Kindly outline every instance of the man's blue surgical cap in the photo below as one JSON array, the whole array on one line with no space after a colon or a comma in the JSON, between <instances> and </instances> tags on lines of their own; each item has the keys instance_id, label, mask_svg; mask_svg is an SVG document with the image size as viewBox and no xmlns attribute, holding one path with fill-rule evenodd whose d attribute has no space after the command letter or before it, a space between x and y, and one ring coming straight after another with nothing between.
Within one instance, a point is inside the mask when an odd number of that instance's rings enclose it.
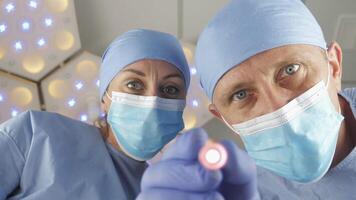
<instances>
[{"instance_id":1,"label":"man's blue surgical cap","mask_svg":"<svg viewBox=\"0 0 356 200\"><path fill-rule=\"evenodd\" d=\"M196 65L202 86L211 101L212 99L214 90L217 83L223 75L235 66L240 64L249 58L261 52L286 45L297 44L305 44L317 46L326 49L326 43L321 29L317 21L304 4L299 0L232 0L229 4L218 13L207 26L201 34L198 41L196 52Z\"/></svg>"},{"instance_id":2,"label":"man's blue surgical cap","mask_svg":"<svg viewBox=\"0 0 356 200\"><path fill-rule=\"evenodd\" d=\"M135 29L125 33L114 40L109 46L103 55L100 76L100 98L102 98L107 88L116 75L124 68L129 65L140 60L147 59L162 60L174 65L184 76L186 90L188 89L190 80L190 70L181 46L178 40L173 36L169 34L152 30L140 29Z\"/></svg>"}]
</instances>

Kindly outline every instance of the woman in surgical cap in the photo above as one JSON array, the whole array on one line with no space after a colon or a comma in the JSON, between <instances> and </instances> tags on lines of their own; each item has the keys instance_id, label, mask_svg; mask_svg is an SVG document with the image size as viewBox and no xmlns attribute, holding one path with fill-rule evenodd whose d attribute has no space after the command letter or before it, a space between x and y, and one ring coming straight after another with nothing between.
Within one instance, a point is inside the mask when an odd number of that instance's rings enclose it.
<instances>
[{"instance_id":1,"label":"woman in surgical cap","mask_svg":"<svg viewBox=\"0 0 356 200\"><path fill-rule=\"evenodd\" d=\"M182 115L185 104L185 99L190 78L188 65L178 40L169 34L145 29L136 29L125 33L113 41L103 55L100 77L100 97L102 101L102 108L106 115L102 129L56 114L44 112L29 111L0 125L0 200L7 199L51 199L55 200L72 199L115 199L130 200L135 198L139 192L141 177L147 166L146 161L153 157L184 128Z\"/></svg>"}]
</instances>

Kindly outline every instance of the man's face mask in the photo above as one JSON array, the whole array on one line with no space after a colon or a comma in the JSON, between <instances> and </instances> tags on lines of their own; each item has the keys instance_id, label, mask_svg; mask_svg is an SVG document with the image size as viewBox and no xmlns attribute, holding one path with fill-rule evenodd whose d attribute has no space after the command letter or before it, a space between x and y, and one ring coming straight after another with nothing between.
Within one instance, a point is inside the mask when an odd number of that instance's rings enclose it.
<instances>
[{"instance_id":1,"label":"man's face mask","mask_svg":"<svg viewBox=\"0 0 356 200\"><path fill-rule=\"evenodd\" d=\"M281 108L271 113L260 116L242 123L232 125L231 127L235 132L241 136L247 151L250 156L255 159L257 165L270 170L277 174L290 180L305 183L317 181L325 175L329 168L332 162L336 147L338 135L343 116L336 111L331 101L327 90L330 77L330 70L328 64L328 77L326 85L323 80Z\"/></svg>"}]
</instances>

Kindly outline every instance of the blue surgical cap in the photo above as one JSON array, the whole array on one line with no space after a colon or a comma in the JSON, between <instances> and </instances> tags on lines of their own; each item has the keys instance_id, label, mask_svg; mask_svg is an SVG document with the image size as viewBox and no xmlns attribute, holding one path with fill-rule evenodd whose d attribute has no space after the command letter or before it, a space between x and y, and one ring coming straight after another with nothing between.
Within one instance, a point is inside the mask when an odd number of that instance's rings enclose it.
<instances>
[{"instance_id":1,"label":"blue surgical cap","mask_svg":"<svg viewBox=\"0 0 356 200\"><path fill-rule=\"evenodd\" d=\"M227 72L235 66L240 64L249 58L261 52L286 45L297 44L304 44L317 46L326 50L326 43L321 29L315 18L300 0L233 0L217 14L207 26L201 34L198 41L196 52L196 65L198 73L200 77L201 84L210 100L212 100L214 90L219 79Z\"/></svg>"},{"instance_id":2,"label":"blue surgical cap","mask_svg":"<svg viewBox=\"0 0 356 200\"><path fill-rule=\"evenodd\" d=\"M173 36L169 34L152 30L140 29L134 29L123 34L114 40L109 46L102 57L102 62L100 74L100 98L102 98L109 84L120 71L127 66L142 59L152 59L165 61L175 66L183 75L186 89L188 89L190 80L190 70L181 46L178 40Z\"/></svg>"}]
</instances>

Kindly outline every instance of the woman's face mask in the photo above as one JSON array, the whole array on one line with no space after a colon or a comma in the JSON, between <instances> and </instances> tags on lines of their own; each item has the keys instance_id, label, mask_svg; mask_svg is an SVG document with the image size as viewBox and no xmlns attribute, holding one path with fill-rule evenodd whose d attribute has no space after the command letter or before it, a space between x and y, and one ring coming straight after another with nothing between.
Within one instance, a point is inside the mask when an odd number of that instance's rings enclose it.
<instances>
[{"instance_id":1,"label":"woman's face mask","mask_svg":"<svg viewBox=\"0 0 356 200\"><path fill-rule=\"evenodd\" d=\"M150 159L154 156L169 142L176 137L176 136L184 127L183 117L182 117L185 104L185 100L168 99L152 96L144 96L132 95L124 93L112 92L112 101L107 118L108 121L116 139L122 150L128 155L136 160L143 161Z\"/></svg>"},{"instance_id":2,"label":"woman's face mask","mask_svg":"<svg viewBox=\"0 0 356 200\"><path fill-rule=\"evenodd\" d=\"M161 148L175 137L177 133L183 129L184 125L182 115L185 105L185 98L186 92L184 80L180 72L173 66L163 61L153 60L143 60L132 64L122 70L111 83L110 86L103 99L105 103L103 106L107 114L107 120L115 137L118 144L125 153L134 159L142 161L152 158Z\"/></svg>"}]
</instances>

